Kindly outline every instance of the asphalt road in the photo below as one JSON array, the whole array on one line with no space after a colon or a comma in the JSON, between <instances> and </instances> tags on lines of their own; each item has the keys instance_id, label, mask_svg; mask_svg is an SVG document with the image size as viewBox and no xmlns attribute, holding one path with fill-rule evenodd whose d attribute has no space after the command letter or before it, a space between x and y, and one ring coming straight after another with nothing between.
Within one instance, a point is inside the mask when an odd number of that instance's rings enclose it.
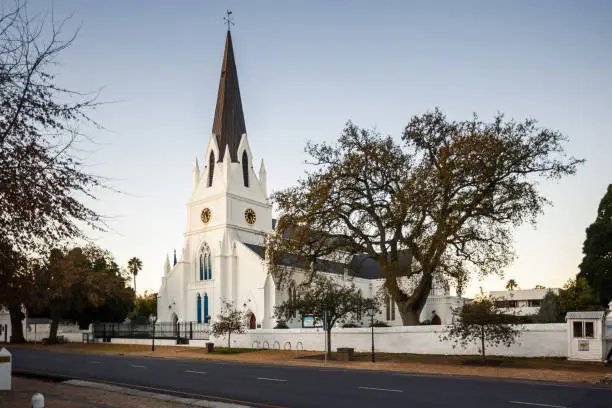
<instances>
[{"instance_id":1,"label":"asphalt road","mask_svg":"<svg viewBox=\"0 0 612 408\"><path fill-rule=\"evenodd\" d=\"M13 372L25 372L57 375L67 378L97 381L186 397L210 399L261 407L387 407L510 408L567 408L574 407L597 408L612 408L612 390L588 386L491 379L481 379L371 371L331 369L326 368L244 364L217 362L127 357L69 353L17 348L9 350L13 353Z\"/></svg>"}]
</instances>

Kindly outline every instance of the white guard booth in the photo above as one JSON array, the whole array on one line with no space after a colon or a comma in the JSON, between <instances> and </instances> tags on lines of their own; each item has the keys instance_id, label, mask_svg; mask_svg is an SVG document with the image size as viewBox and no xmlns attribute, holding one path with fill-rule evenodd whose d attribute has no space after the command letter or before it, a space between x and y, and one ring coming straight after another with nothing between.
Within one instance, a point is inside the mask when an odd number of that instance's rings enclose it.
<instances>
[{"instance_id":1,"label":"white guard booth","mask_svg":"<svg viewBox=\"0 0 612 408\"><path fill-rule=\"evenodd\" d=\"M608 313L606 317L605 323L604 348L604 357L605 357L604 361L608 364L612 363L612 313L610 313L612 310L612 300L608 305Z\"/></svg>"},{"instance_id":2,"label":"white guard booth","mask_svg":"<svg viewBox=\"0 0 612 408\"><path fill-rule=\"evenodd\" d=\"M11 390L12 361L12 357L10 352L4 348L0 348L0 390Z\"/></svg>"},{"instance_id":3,"label":"white guard booth","mask_svg":"<svg viewBox=\"0 0 612 408\"><path fill-rule=\"evenodd\" d=\"M566 319L568 326L568 359L572 360L593 361L604 361L606 357L605 340L605 322L606 312L602 311L583 311L579 312L567 312Z\"/></svg>"}]
</instances>

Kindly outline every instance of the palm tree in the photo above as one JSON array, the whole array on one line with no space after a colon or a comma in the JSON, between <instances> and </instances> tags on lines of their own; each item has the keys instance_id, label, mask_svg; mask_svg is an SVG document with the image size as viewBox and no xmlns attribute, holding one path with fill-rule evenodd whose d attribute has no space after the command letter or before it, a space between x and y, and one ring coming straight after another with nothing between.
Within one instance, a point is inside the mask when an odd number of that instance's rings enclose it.
<instances>
[{"instance_id":1,"label":"palm tree","mask_svg":"<svg viewBox=\"0 0 612 408\"><path fill-rule=\"evenodd\" d=\"M142 270L142 262L139 258L135 257L132 257L128 262L128 268L129 272L133 275L134 279L134 292L136 292L136 277L139 271Z\"/></svg>"},{"instance_id":2,"label":"palm tree","mask_svg":"<svg viewBox=\"0 0 612 408\"><path fill-rule=\"evenodd\" d=\"M507 290L511 291L519 287L517 283L514 279L509 279L505 287Z\"/></svg>"}]
</instances>

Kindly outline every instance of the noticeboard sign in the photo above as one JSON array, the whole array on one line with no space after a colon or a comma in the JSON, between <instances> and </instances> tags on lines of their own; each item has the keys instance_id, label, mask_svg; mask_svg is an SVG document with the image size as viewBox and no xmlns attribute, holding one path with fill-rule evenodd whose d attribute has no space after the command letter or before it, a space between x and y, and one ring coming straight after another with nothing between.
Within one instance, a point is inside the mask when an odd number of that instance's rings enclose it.
<instances>
[{"instance_id":1,"label":"noticeboard sign","mask_svg":"<svg viewBox=\"0 0 612 408\"><path fill-rule=\"evenodd\" d=\"M587 341L580 341L578 344L578 351L589 351L589 342Z\"/></svg>"},{"instance_id":2,"label":"noticeboard sign","mask_svg":"<svg viewBox=\"0 0 612 408\"><path fill-rule=\"evenodd\" d=\"M303 318L302 326L305 328L311 328L315 327L315 321L313 316L307 316Z\"/></svg>"}]
</instances>

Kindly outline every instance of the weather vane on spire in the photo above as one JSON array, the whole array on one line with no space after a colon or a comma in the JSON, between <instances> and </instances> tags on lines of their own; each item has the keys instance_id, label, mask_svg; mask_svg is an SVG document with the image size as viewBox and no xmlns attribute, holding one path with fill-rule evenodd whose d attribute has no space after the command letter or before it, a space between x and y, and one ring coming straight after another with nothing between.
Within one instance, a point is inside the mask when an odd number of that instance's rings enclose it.
<instances>
[{"instance_id":1,"label":"weather vane on spire","mask_svg":"<svg viewBox=\"0 0 612 408\"><path fill-rule=\"evenodd\" d=\"M226 17L225 15L224 20L226 23L229 31L231 30L231 26L235 25L232 20L231 14L232 16L232 11L228 9L227 11L226 9Z\"/></svg>"}]
</instances>

